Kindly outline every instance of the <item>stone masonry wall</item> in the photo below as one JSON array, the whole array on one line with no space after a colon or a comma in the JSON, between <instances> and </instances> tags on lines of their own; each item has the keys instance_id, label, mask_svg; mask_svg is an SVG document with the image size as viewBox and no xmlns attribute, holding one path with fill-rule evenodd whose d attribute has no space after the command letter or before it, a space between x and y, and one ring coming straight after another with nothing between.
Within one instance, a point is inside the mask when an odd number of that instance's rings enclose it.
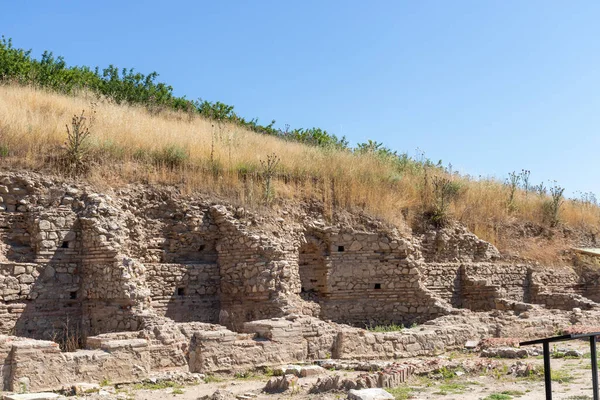
<instances>
[{"instance_id":1,"label":"stone masonry wall","mask_svg":"<svg viewBox=\"0 0 600 400\"><path fill-rule=\"evenodd\" d=\"M76 264L36 264L2 263L0 267L0 333L47 339L52 339L59 334L66 325L72 328L77 326L81 318L81 308L78 299L78 291L80 287L80 277Z\"/></svg>"},{"instance_id":2,"label":"stone masonry wall","mask_svg":"<svg viewBox=\"0 0 600 400\"><path fill-rule=\"evenodd\" d=\"M314 280L319 284L312 288L316 295L315 299L321 307L321 318L361 326L377 324L400 323L409 324L426 320L445 313L436 298L420 283L420 273L412 255L414 251L410 242L392 233L379 233L335 231L328 232L323 231L320 236L327 238L320 243L313 237L317 228L313 227L310 242L314 248L323 249L325 244L329 247L320 254L313 252L312 262L315 266L315 259L319 264L319 276L303 274L299 278L305 282L307 278Z\"/></svg>"},{"instance_id":3,"label":"stone masonry wall","mask_svg":"<svg viewBox=\"0 0 600 400\"><path fill-rule=\"evenodd\" d=\"M428 231L420 237L419 245L424 261L428 263L453 262L481 262L492 261L500 258L500 254L494 246L487 242L480 239L462 226L457 224L446 228Z\"/></svg>"},{"instance_id":4,"label":"stone masonry wall","mask_svg":"<svg viewBox=\"0 0 600 400\"><path fill-rule=\"evenodd\" d=\"M301 288L298 266L298 243L287 235L279 238L250 232L231 215L225 207L217 206L211 208L213 220L218 224L221 237L216 248L219 254L218 261L220 269L221 295L221 308L220 323L239 331L244 322L260 319L283 316L288 313L298 311L301 301L299 295Z\"/></svg>"},{"instance_id":5,"label":"stone masonry wall","mask_svg":"<svg viewBox=\"0 0 600 400\"><path fill-rule=\"evenodd\" d=\"M530 267L523 265L517 265L502 263L488 263L422 263L420 270L423 275L424 284L437 295L454 306L460 308L468 308L479 311L493 309L495 299L501 298L521 302L527 302L531 296L530 289Z\"/></svg>"},{"instance_id":6,"label":"stone masonry wall","mask_svg":"<svg viewBox=\"0 0 600 400\"><path fill-rule=\"evenodd\" d=\"M139 317L150 310L150 294L145 277L146 270L144 265L123 253L126 246L129 229L126 225L129 216L109 203L113 200L106 196L90 195L85 198L86 206L79 216L82 232L82 278L83 324L88 334L93 335L108 332L139 329L141 322Z\"/></svg>"},{"instance_id":7,"label":"stone masonry wall","mask_svg":"<svg viewBox=\"0 0 600 400\"><path fill-rule=\"evenodd\" d=\"M218 264L146 264L147 272L146 277L152 300L152 307L158 315L167 317L178 322L198 321L212 323L218 323L220 308L219 292L220 280Z\"/></svg>"},{"instance_id":8,"label":"stone masonry wall","mask_svg":"<svg viewBox=\"0 0 600 400\"><path fill-rule=\"evenodd\" d=\"M575 269L580 277L579 286L581 293L586 297L596 302L600 302L600 257L583 253L574 253L574 259Z\"/></svg>"}]
</instances>

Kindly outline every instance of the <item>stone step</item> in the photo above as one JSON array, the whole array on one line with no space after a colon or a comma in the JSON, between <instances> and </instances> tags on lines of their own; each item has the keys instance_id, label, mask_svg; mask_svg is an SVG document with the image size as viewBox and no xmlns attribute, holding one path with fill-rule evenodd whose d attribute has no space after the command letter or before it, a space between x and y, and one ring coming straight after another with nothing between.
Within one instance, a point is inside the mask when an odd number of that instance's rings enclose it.
<instances>
[{"instance_id":1,"label":"stone step","mask_svg":"<svg viewBox=\"0 0 600 400\"><path fill-rule=\"evenodd\" d=\"M53 400L66 399L65 397L59 394L50 392L39 392L41 393L36 393L14 394L7 394L3 396L3 400Z\"/></svg>"}]
</instances>

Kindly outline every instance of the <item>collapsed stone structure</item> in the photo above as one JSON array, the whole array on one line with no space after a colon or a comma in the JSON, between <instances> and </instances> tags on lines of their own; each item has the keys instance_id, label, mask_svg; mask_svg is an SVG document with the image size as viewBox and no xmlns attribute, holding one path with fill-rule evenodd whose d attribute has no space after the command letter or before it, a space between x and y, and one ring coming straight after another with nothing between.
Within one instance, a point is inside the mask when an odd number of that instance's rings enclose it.
<instances>
[{"instance_id":1,"label":"collapsed stone structure","mask_svg":"<svg viewBox=\"0 0 600 400\"><path fill-rule=\"evenodd\" d=\"M0 321L3 390L48 390L73 382L109 380L114 383L140 380L155 372L173 370L200 372L229 371L330 357L372 359L425 355L461 346L469 339L490 336L530 335L541 329L551 332L561 325L597 323L598 273L593 262L582 257L574 268L551 269L504 261L495 248L459 226L413 236L379 224L331 224L298 208L289 208L267 218L208 199L180 195L173 189L132 186L105 196L86 186L63 183L30 173L4 173L0 175ZM418 328L395 333L365 332L364 326L390 324L424 324ZM533 309L542 310L539 319L526 316ZM544 315L544 309L565 310Z\"/></svg>"}]
</instances>

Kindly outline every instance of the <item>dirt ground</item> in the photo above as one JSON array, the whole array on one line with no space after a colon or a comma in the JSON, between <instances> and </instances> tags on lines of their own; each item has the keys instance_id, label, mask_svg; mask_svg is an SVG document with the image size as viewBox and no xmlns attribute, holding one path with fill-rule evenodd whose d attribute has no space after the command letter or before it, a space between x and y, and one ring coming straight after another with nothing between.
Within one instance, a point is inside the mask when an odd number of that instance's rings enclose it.
<instances>
[{"instance_id":1,"label":"dirt ground","mask_svg":"<svg viewBox=\"0 0 600 400\"><path fill-rule=\"evenodd\" d=\"M517 377L509 373L511 366L518 360L504 359L493 359L497 367L487 372L469 373L442 377L437 374L414 376L407 382L399 387L388 390L399 400L408 399L449 399L476 400L545 399L545 391L542 373L527 377ZM266 394L261 391L270 377L265 375L255 374L246 377L220 376L209 376L206 383L190 386L154 389L133 385L118 388L119 397L125 399L148 400L195 400L203 396L210 396L218 389L230 391L234 396L244 396L248 398L277 400L282 399L302 400L307 399L344 399L348 395L343 391L309 395L308 390L320 376L299 379L297 387L280 394ZM585 355L581 358L557 358L551 360L553 383L552 381L553 399L568 399L579 400L592 399L592 379L588 344L584 342L569 342L568 348L581 350ZM453 352L442 356L457 362L472 360L480 357L478 353L472 354ZM539 356L526 358L520 361L532 364L541 371L543 367L543 359ZM357 377L360 371L326 371L328 375L338 374L345 378Z\"/></svg>"}]
</instances>

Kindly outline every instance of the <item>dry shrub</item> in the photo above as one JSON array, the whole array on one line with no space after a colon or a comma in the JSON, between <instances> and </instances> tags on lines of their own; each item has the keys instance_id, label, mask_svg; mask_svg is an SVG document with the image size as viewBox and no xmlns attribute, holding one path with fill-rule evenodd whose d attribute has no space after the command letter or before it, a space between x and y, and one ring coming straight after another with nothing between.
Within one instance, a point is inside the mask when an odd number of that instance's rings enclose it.
<instances>
[{"instance_id":1,"label":"dry shrub","mask_svg":"<svg viewBox=\"0 0 600 400\"><path fill-rule=\"evenodd\" d=\"M66 352L74 352L85 347L86 337L79 321L73 321L67 316L64 321L60 322L54 329L51 340L59 344L61 351Z\"/></svg>"}]
</instances>

